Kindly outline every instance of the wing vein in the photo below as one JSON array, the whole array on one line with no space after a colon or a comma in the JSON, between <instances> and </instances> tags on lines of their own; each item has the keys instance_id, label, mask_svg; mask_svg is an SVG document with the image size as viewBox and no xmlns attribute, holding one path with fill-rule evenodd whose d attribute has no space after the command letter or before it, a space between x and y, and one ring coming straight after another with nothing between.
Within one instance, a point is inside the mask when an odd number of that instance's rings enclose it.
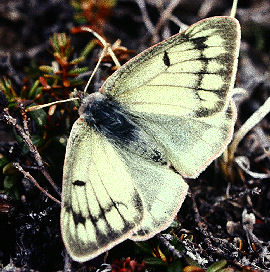
<instances>
[{"instance_id":1,"label":"wing vein","mask_svg":"<svg viewBox=\"0 0 270 272\"><path fill-rule=\"evenodd\" d=\"M162 73L167 74L198 74L203 75L207 74L212 75L219 75L222 73L216 72L200 72L202 71L194 72L187 71L175 72L169 72L165 71Z\"/></svg>"},{"instance_id":2,"label":"wing vein","mask_svg":"<svg viewBox=\"0 0 270 272\"><path fill-rule=\"evenodd\" d=\"M128 102L125 103L128 104L144 105L154 105L165 106L180 107L180 105L178 104L172 104L153 102L135 101L137 102L126 103ZM189 110L193 108L190 107L182 106L181 104L181 108L189 109Z\"/></svg>"},{"instance_id":3,"label":"wing vein","mask_svg":"<svg viewBox=\"0 0 270 272\"><path fill-rule=\"evenodd\" d=\"M152 86L156 86L156 85L146 84L156 78L160 75L164 73L169 73L171 72L166 72L165 70L158 73L152 77L150 78L146 81L142 81L142 83L134 88L129 89L122 92L117 95L118 97L122 95L126 95L126 94L135 90L143 86L143 85ZM212 58L199 58L189 59L181 61L171 64L171 67L175 65L187 62L199 60L204 61L215 60L218 58L214 57L210 57ZM181 74L189 73L187 72L177 72L177 73ZM170 85L157 85L158 86L166 86L170 87ZM197 88L187 87L186 88L196 89ZM199 74L199 72L195 73L193 74ZM175 86L177 85L173 85L171 86ZM184 86L180 86L178 87L182 87ZM221 73L216 73L219 74ZM206 72L205 74L207 74Z\"/></svg>"},{"instance_id":4,"label":"wing vein","mask_svg":"<svg viewBox=\"0 0 270 272\"><path fill-rule=\"evenodd\" d=\"M177 50L170 52L169 53L169 54L180 53L191 51L196 50L201 52L201 50L197 49L196 48L196 47L192 48L191 48L183 50ZM217 45L215 46L209 46L208 44L206 48L205 46L205 50L207 48L223 48L227 47L225 48L232 47L232 48L234 47L229 44L226 44L226 46ZM193 40L191 39L188 42Z\"/></svg>"}]
</instances>

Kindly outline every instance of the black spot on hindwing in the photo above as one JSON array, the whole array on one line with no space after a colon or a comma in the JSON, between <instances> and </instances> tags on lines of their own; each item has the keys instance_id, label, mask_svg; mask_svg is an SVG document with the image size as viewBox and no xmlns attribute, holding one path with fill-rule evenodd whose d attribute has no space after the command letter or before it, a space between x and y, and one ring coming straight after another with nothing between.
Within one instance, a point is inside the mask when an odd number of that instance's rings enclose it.
<instances>
[{"instance_id":1,"label":"black spot on hindwing","mask_svg":"<svg viewBox=\"0 0 270 272\"><path fill-rule=\"evenodd\" d=\"M157 150L153 150L153 154L151 159L155 162L159 162L164 165L166 164L166 161L164 161L164 158L163 158L161 153Z\"/></svg>"}]
</instances>

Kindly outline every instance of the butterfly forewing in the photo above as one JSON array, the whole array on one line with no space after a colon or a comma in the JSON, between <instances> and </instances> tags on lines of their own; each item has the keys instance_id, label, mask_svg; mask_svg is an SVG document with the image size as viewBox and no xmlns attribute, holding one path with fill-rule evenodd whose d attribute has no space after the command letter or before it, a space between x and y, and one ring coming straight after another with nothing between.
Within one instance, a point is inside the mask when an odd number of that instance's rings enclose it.
<instances>
[{"instance_id":1,"label":"butterfly forewing","mask_svg":"<svg viewBox=\"0 0 270 272\"><path fill-rule=\"evenodd\" d=\"M189 28L186 32L178 34L146 50L115 72L105 83L103 87L103 91L112 95L119 101L129 106L130 109L140 112L156 113L176 115L193 115L207 116L220 111L228 105L228 99L229 93L234 81L239 45L239 24L235 19L228 17L214 17L202 21Z\"/></svg>"},{"instance_id":2,"label":"butterfly forewing","mask_svg":"<svg viewBox=\"0 0 270 272\"><path fill-rule=\"evenodd\" d=\"M143 214L143 206L142 201L126 166L114 148L105 138L98 134L84 122L79 119L73 126L68 143L64 168L61 217L61 225L63 240L69 253L75 261L84 261L90 259L100 254L129 237L139 226L142 220Z\"/></svg>"},{"instance_id":3,"label":"butterfly forewing","mask_svg":"<svg viewBox=\"0 0 270 272\"><path fill-rule=\"evenodd\" d=\"M181 175L188 177L195 177L214 159L221 154L231 139L235 120L235 108L230 94L234 83L239 48L240 30L238 21L229 17L213 17L197 23L184 32L176 35L143 52L121 68L108 79L103 86L102 91L111 95L131 112L136 118L136 122L160 144L166 150L166 158L171 162Z\"/></svg>"}]
</instances>

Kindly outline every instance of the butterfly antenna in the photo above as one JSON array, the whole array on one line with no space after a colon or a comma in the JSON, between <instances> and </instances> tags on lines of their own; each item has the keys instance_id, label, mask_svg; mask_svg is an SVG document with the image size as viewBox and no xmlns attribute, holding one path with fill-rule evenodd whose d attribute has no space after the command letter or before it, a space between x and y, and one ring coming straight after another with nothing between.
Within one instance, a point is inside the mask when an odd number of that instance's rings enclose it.
<instances>
[{"instance_id":1,"label":"butterfly antenna","mask_svg":"<svg viewBox=\"0 0 270 272\"><path fill-rule=\"evenodd\" d=\"M107 46L108 53L109 53L117 68L120 68L121 66L121 65L113 51L109 43L107 43L105 39L96 32L90 28L88 27L81 27L81 31L82 30L92 33L103 45L105 49Z\"/></svg>"},{"instance_id":2,"label":"butterfly antenna","mask_svg":"<svg viewBox=\"0 0 270 272\"><path fill-rule=\"evenodd\" d=\"M233 3L230 15L231 17L235 18L237 8L238 0L233 0Z\"/></svg>"},{"instance_id":3,"label":"butterfly antenna","mask_svg":"<svg viewBox=\"0 0 270 272\"><path fill-rule=\"evenodd\" d=\"M30 107L25 110L27 112L38 110L42 108L49 107L49 106L61 103L63 103L76 100L80 99L77 97L73 97L75 98L71 98L63 100L53 102L41 105L37 105L33 106Z\"/></svg>"},{"instance_id":4,"label":"butterfly antenna","mask_svg":"<svg viewBox=\"0 0 270 272\"><path fill-rule=\"evenodd\" d=\"M96 32L90 28L88 27L81 27L81 31L82 30L89 32L95 36L102 44L104 47L102 51L98 61L95 68L88 81L84 90L84 93L86 93L87 88L88 90L89 85L99 66L103 58L106 54L107 52L109 53L117 68L121 67L121 65L113 51L109 43L101 36Z\"/></svg>"},{"instance_id":5,"label":"butterfly antenna","mask_svg":"<svg viewBox=\"0 0 270 272\"><path fill-rule=\"evenodd\" d=\"M102 60L106 54L108 50L108 44L106 43L102 51L98 61L88 81L84 89L84 93L86 93L87 90L93 77L95 74Z\"/></svg>"}]
</instances>

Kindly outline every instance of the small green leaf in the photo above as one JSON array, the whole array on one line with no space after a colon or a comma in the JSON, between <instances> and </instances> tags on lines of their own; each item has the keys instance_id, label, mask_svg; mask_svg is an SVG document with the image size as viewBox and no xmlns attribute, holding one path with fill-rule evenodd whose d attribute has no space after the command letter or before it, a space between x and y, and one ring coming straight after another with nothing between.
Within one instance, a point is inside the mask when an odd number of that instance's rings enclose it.
<instances>
[{"instance_id":1,"label":"small green leaf","mask_svg":"<svg viewBox=\"0 0 270 272\"><path fill-rule=\"evenodd\" d=\"M29 90L28 95L28 99L34 99L39 92L41 88L39 88L39 84L40 84L39 80L36 80L33 85L31 89Z\"/></svg>"},{"instance_id":2,"label":"small green leaf","mask_svg":"<svg viewBox=\"0 0 270 272\"><path fill-rule=\"evenodd\" d=\"M84 61L85 57L83 56L80 57L75 59L74 59L69 63L72 64L77 64L83 61Z\"/></svg>"},{"instance_id":3,"label":"small green leaf","mask_svg":"<svg viewBox=\"0 0 270 272\"><path fill-rule=\"evenodd\" d=\"M75 15L74 17L75 21L79 24L85 24L89 22L85 19L86 18L79 15Z\"/></svg>"},{"instance_id":4,"label":"small green leaf","mask_svg":"<svg viewBox=\"0 0 270 272\"><path fill-rule=\"evenodd\" d=\"M73 8L77 10L81 10L81 3L78 1L79 2L72 0L70 4L71 4Z\"/></svg>"},{"instance_id":5,"label":"small green leaf","mask_svg":"<svg viewBox=\"0 0 270 272\"><path fill-rule=\"evenodd\" d=\"M42 109L37 109L39 110L30 111L29 113L31 117L39 127L43 127L46 124L47 120L47 113ZM34 103L33 102L30 106L30 107L33 106L38 105Z\"/></svg>"},{"instance_id":6,"label":"small green leaf","mask_svg":"<svg viewBox=\"0 0 270 272\"><path fill-rule=\"evenodd\" d=\"M15 169L12 162L11 162L7 164L3 167L3 174L6 175L11 175L17 172L16 167Z\"/></svg>"},{"instance_id":7,"label":"small green leaf","mask_svg":"<svg viewBox=\"0 0 270 272\"><path fill-rule=\"evenodd\" d=\"M162 266L160 265L164 266L167 265L160 259L152 257L147 257L149 258L144 258L143 260L147 265L156 266Z\"/></svg>"},{"instance_id":8,"label":"small green leaf","mask_svg":"<svg viewBox=\"0 0 270 272\"><path fill-rule=\"evenodd\" d=\"M76 74L80 74L88 71L90 69L87 67L83 67L81 68L77 68L69 71L68 73L69 75Z\"/></svg>"},{"instance_id":9,"label":"small green leaf","mask_svg":"<svg viewBox=\"0 0 270 272\"><path fill-rule=\"evenodd\" d=\"M227 261L226 260L223 260L216 262L211 265L206 271L209 272L216 272L225 267L227 263Z\"/></svg>"},{"instance_id":10,"label":"small green leaf","mask_svg":"<svg viewBox=\"0 0 270 272\"><path fill-rule=\"evenodd\" d=\"M72 86L79 86L83 84L85 82L83 80L79 79L73 79L69 80L69 81Z\"/></svg>"},{"instance_id":11,"label":"small green leaf","mask_svg":"<svg viewBox=\"0 0 270 272\"><path fill-rule=\"evenodd\" d=\"M40 67L39 65L39 70L46 73L53 73L53 67L45 65L41 65Z\"/></svg>"},{"instance_id":12,"label":"small green leaf","mask_svg":"<svg viewBox=\"0 0 270 272\"><path fill-rule=\"evenodd\" d=\"M10 161L8 159L1 154L2 157L0 159L0 167L2 167L2 168Z\"/></svg>"},{"instance_id":13,"label":"small green leaf","mask_svg":"<svg viewBox=\"0 0 270 272\"><path fill-rule=\"evenodd\" d=\"M11 176L5 176L3 184L4 188L5 194L13 199L17 200L21 197L20 196L17 186L15 186L17 181L17 175L13 175Z\"/></svg>"},{"instance_id":14,"label":"small green leaf","mask_svg":"<svg viewBox=\"0 0 270 272\"><path fill-rule=\"evenodd\" d=\"M85 47L81 53L80 56L82 57L86 57L93 49L96 45L96 41L95 40L91 40Z\"/></svg>"},{"instance_id":15,"label":"small green leaf","mask_svg":"<svg viewBox=\"0 0 270 272\"><path fill-rule=\"evenodd\" d=\"M7 175L9 176L5 176L4 179L3 185L5 190L8 191L12 188L15 184L16 179L15 176Z\"/></svg>"}]
</instances>

